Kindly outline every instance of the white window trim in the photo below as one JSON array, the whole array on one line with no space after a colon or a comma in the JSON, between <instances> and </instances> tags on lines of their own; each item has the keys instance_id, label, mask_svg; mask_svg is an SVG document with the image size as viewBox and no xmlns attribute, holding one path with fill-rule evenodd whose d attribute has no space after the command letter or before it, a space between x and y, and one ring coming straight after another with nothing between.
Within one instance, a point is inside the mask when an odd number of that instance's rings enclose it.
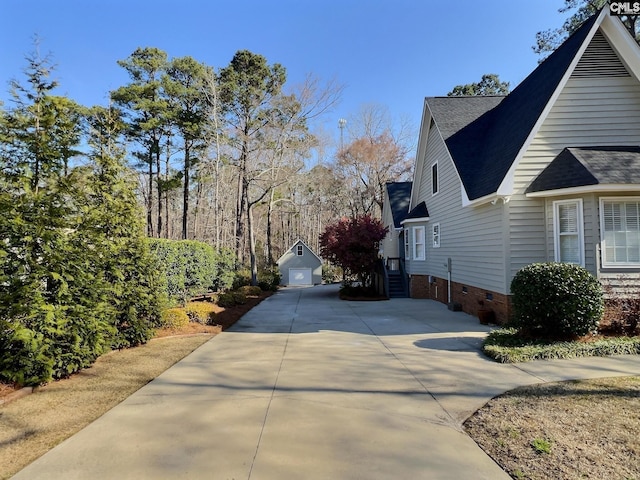
<instances>
[{"instance_id":1,"label":"white window trim","mask_svg":"<svg viewBox=\"0 0 640 480\"><path fill-rule=\"evenodd\" d=\"M433 248L440 248L441 240L441 232L440 223L436 223L432 225L432 238ZM436 229L437 231L437 236L436 233Z\"/></svg>"},{"instance_id":2,"label":"white window trim","mask_svg":"<svg viewBox=\"0 0 640 480\"><path fill-rule=\"evenodd\" d=\"M410 237L410 230L408 227L404 228L404 244L405 260L410 260L411 258Z\"/></svg>"},{"instance_id":3,"label":"white window trim","mask_svg":"<svg viewBox=\"0 0 640 480\"><path fill-rule=\"evenodd\" d=\"M440 190L439 169L438 161L436 161L431 164L430 176L431 180L432 197L433 196L437 195ZM434 165L436 168L436 188L437 186L435 193L433 190L433 184L434 182L433 177Z\"/></svg>"},{"instance_id":4,"label":"white window trim","mask_svg":"<svg viewBox=\"0 0 640 480\"><path fill-rule=\"evenodd\" d=\"M296 256L304 256L304 247L302 245L298 245L296 251Z\"/></svg>"},{"instance_id":5,"label":"white window trim","mask_svg":"<svg viewBox=\"0 0 640 480\"><path fill-rule=\"evenodd\" d=\"M577 204L577 212L579 255L579 265L583 267L585 266L585 256L584 233L583 203L582 199L573 199L569 200L553 201L553 220L554 242L554 258L556 262L561 262L560 255L559 217L558 213L560 205Z\"/></svg>"},{"instance_id":6,"label":"white window trim","mask_svg":"<svg viewBox=\"0 0 640 480\"><path fill-rule=\"evenodd\" d=\"M425 255L425 244L426 240L425 233L425 226L417 226L413 228L414 232L412 246L413 244L413 259L420 261L425 260L426 256ZM415 234L419 231L423 232L422 233L422 243L417 243L416 241L417 235Z\"/></svg>"},{"instance_id":7,"label":"white window trim","mask_svg":"<svg viewBox=\"0 0 640 480\"><path fill-rule=\"evenodd\" d=\"M601 263L603 268L613 268L632 269L636 269L640 267L640 263L606 262L606 248L605 235L604 212L604 201L615 202L640 202L640 197L635 197L600 197L599 202L600 231L601 251Z\"/></svg>"}]
</instances>

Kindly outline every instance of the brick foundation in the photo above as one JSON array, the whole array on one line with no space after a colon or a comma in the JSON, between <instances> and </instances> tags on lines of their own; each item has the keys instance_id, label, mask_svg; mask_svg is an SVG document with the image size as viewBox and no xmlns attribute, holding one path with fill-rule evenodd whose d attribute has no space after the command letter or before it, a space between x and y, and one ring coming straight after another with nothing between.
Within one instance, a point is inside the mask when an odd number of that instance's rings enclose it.
<instances>
[{"instance_id":1,"label":"brick foundation","mask_svg":"<svg viewBox=\"0 0 640 480\"><path fill-rule=\"evenodd\" d=\"M480 288L455 282L451 282L451 290L452 302L461 304L463 312L476 316L478 315L478 311L481 307L479 301L483 302L482 308L494 311L497 324L503 324L507 322L511 313L510 297L506 295ZM430 284L429 277L424 275L412 275L410 278L410 296L413 298L426 298L435 300L446 304L448 301L447 280L433 276Z\"/></svg>"}]
</instances>

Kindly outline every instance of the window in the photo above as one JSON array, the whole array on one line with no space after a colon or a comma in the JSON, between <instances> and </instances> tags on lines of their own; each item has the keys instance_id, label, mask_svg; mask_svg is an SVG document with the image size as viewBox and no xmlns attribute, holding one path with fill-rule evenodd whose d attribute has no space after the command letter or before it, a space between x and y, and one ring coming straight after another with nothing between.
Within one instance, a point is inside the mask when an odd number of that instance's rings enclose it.
<instances>
[{"instance_id":1,"label":"window","mask_svg":"<svg viewBox=\"0 0 640 480\"><path fill-rule=\"evenodd\" d=\"M438 164L437 162L432 165L431 169L432 183L432 195L434 195L439 192L438 191Z\"/></svg>"},{"instance_id":2,"label":"window","mask_svg":"<svg viewBox=\"0 0 640 480\"><path fill-rule=\"evenodd\" d=\"M416 260L425 260L425 227L421 226L419 227L414 227L413 230L414 237L413 250L413 258Z\"/></svg>"},{"instance_id":3,"label":"window","mask_svg":"<svg viewBox=\"0 0 640 480\"><path fill-rule=\"evenodd\" d=\"M297 256L303 256L303 247L302 245L298 245L297 248Z\"/></svg>"},{"instance_id":4,"label":"window","mask_svg":"<svg viewBox=\"0 0 640 480\"><path fill-rule=\"evenodd\" d=\"M568 201L557 201L553 203L554 207L554 229L555 251L555 260L561 262L574 263L584 266L584 248L583 231L582 208L582 200L572 200Z\"/></svg>"},{"instance_id":5,"label":"window","mask_svg":"<svg viewBox=\"0 0 640 480\"><path fill-rule=\"evenodd\" d=\"M405 259L410 259L410 248L409 229L405 227L404 232L404 243L405 255Z\"/></svg>"},{"instance_id":6,"label":"window","mask_svg":"<svg viewBox=\"0 0 640 480\"><path fill-rule=\"evenodd\" d=\"M601 199L600 206L602 251L602 266L631 266L638 267L640 263L640 199L609 198L611 199Z\"/></svg>"},{"instance_id":7,"label":"window","mask_svg":"<svg viewBox=\"0 0 640 480\"><path fill-rule=\"evenodd\" d=\"M433 248L439 248L440 246L440 225L441 224L437 223L432 226L432 232Z\"/></svg>"}]
</instances>

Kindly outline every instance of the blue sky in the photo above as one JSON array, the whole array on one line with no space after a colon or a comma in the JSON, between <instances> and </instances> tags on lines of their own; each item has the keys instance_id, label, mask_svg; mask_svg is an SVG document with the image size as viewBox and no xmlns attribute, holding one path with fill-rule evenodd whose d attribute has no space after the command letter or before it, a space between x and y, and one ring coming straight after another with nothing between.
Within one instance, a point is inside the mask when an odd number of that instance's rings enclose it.
<instances>
[{"instance_id":1,"label":"blue sky","mask_svg":"<svg viewBox=\"0 0 640 480\"><path fill-rule=\"evenodd\" d=\"M269 63L281 63L287 70L289 83L299 83L309 72L325 80L334 78L345 87L340 105L325 119L328 130L338 135L337 119L355 114L362 105L372 103L386 106L394 117L406 116L419 127L424 96L444 95L456 85L478 81L483 73L496 73L513 87L523 79L537 66L538 56L532 52L536 32L561 25L566 17L558 12L563 0L462 0L452 1L418 0L86 0L0 0L0 99L7 100L8 80L21 77L25 54L33 50L32 38L36 33L42 40L41 51L51 53L57 66L55 76L60 82L59 94L64 94L84 105L107 104L108 91L128 83L128 77L116 61L127 57L138 47L152 46L165 50L170 57L189 55L216 68L226 67L237 50L246 49L265 56Z\"/></svg>"}]
</instances>

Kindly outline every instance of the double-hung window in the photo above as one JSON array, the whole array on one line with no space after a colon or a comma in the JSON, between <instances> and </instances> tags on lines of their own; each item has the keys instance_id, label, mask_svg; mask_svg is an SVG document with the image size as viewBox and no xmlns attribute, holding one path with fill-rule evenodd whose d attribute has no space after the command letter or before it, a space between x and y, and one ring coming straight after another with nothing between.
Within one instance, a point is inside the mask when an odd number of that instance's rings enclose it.
<instances>
[{"instance_id":1,"label":"double-hung window","mask_svg":"<svg viewBox=\"0 0 640 480\"><path fill-rule=\"evenodd\" d=\"M297 248L297 256L303 256L304 250L302 245L298 245Z\"/></svg>"},{"instance_id":2,"label":"double-hung window","mask_svg":"<svg viewBox=\"0 0 640 480\"><path fill-rule=\"evenodd\" d=\"M584 266L584 243L583 224L582 199L577 200L557 201L553 203L554 207L554 229L555 251L555 260L559 262L573 263Z\"/></svg>"},{"instance_id":3,"label":"double-hung window","mask_svg":"<svg viewBox=\"0 0 640 480\"><path fill-rule=\"evenodd\" d=\"M418 226L413 228L413 259L418 260L425 260L425 226Z\"/></svg>"},{"instance_id":4,"label":"double-hung window","mask_svg":"<svg viewBox=\"0 0 640 480\"><path fill-rule=\"evenodd\" d=\"M640 198L603 198L600 202L600 210L602 253L602 264L606 267L614 267L618 266L627 267L640 267Z\"/></svg>"}]
</instances>

